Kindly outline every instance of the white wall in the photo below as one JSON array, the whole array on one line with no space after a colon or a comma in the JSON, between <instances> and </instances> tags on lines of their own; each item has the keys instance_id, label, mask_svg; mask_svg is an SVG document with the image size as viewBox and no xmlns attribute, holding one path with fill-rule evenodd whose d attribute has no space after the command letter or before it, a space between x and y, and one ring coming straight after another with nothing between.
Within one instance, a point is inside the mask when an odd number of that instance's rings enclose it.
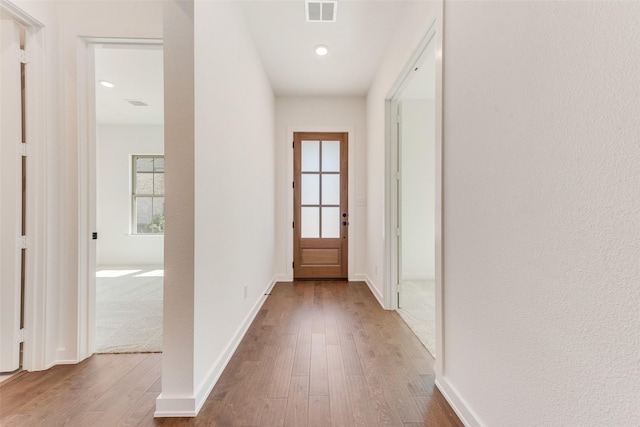
<instances>
[{"instance_id":1,"label":"white wall","mask_svg":"<svg viewBox=\"0 0 640 427\"><path fill-rule=\"evenodd\" d=\"M278 97L276 101L276 166L275 170L276 196L276 220L275 224L276 242L274 265L275 272L281 277L292 280L291 271L293 236L291 225L293 218L292 187L291 189L293 161L292 150L292 136L289 132L319 130L323 131L352 129L354 140L348 141L355 146L353 163L355 182L355 201L355 210L350 213L349 221L355 232L353 241L348 242L354 247L353 273L350 279L361 280L365 271L366 239L366 218L365 214L366 194L366 124L365 99L357 97L342 98L328 97ZM287 246L291 251L288 255Z\"/></svg>"},{"instance_id":2,"label":"white wall","mask_svg":"<svg viewBox=\"0 0 640 427\"><path fill-rule=\"evenodd\" d=\"M401 252L402 280L420 279L435 280L435 209L434 205L435 189L435 100L404 100L400 103L401 119L401 182L402 188L401 216L402 243Z\"/></svg>"},{"instance_id":3,"label":"white wall","mask_svg":"<svg viewBox=\"0 0 640 427\"><path fill-rule=\"evenodd\" d=\"M391 40L367 96L367 200L367 241L366 272L370 284L380 295L384 295L385 251L385 201L385 101L392 87L428 30L430 24L435 20L438 6L436 2L409 2L406 6L406 18L399 24L397 32ZM392 303L390 299L385 297L385 307L391 307Z\"/></svg>"},{"instance_id":4,"label":"white wall","mask_svg":"<svg viewBox=\"0 0 640 427\"><path fill-rule=\"evenodd\" d=\"M98 227L97 262L98 266L147 265L159 265L163 263L164 235L131 235L131 192L132 188L131 155L164 155L164 133L163 126L153 125L129 125L103 124L97 126L97 184L97 223Z\"/></svg>"},{"instance_id":5,"label":"white wall","mask_svg":"<svg viewBox=\"0 0 640 427\"><path fill-rule=\"evenodd\" d=\"M78 344L85 341L84 333L78 326L78 316L81 297L78 286L79 274L79 238L78 232L79 216L79 149L87 141L79 137L79 117L86 112L79 110L79 70L84 70L84 64L78 62L81 45L79 36L151 38L162 38L162 1L124 2L100 1L79 2L75 1L31 1L15 0L14 4L43 23L45 72L43 83L44 97L39 101L46 103L45 116L46 128L39 143L33 143L33 158L45 158L47 179L44 185L42 203L46 203L47 219L41 230L44 235L40 240L46 247L45 276L40 279L36 299L44 300L45 313L37 313L42 324L33 324L35 337L39 342L33 346L44 346L43 354L28 364L31 369L42 369L57 363L78 361L88 354ZM91 244L89 234L84 244Z\"/></svg>"},{"instance_id":6,"label":"white wall","mask_svg":"<svg viewBox=\"0 0 640 427\"><path fill-rule=\"evenodd\" d=\"M640 263L640 117L640 55L640 2L445 2L444 170L445 212L445 326L444 379L475 416L470 425L503 426L640 426Z\"/></svg>"},{"instance_id":7,"label":"white wall","mask_svg":"<svg viewBox=\"0 0 640 427\"><path fill-rule=\"evenodd\" d=\"M193 251L193 262L188 255L176 260L176 268L184 268L184 276L164 277L171 295L179 296L180 302L165 298L165 319L174 317L181 326L165 330L165 356L162 394L157 403L157 415L193 415L198 411L265 298L264 294L273 285L275 172L274 120L275 116L274 96L237 2L196 2L194 11L189 11L191 2L168 2L165 18L165 80L165 98L169 104L183 92L194 94L194 111L189 111L189 100L184 98L186 113L167 109L165 125L167 161L170 150L178 156L180 147L185 152L172 178L167 174L167 201L170 191L178 191L178 180L183 180L187 190L193 189L193 198L184 201L191 205L174 209L170 218L167 210L167 249L170 244L170 221L192 221L188 238L180 240L187 252ZM193 58L182 58L195 66L184 66L178 59L180 49L187 50L192 39ZM182 336L180 328L189 328L193 335ZM169 114L178 114L182 120L169 120ZM184 126L185 139L180 140L180 126ZM192 123L196 138L191 135L188 123Z\"/></svg>"}]
</instances>

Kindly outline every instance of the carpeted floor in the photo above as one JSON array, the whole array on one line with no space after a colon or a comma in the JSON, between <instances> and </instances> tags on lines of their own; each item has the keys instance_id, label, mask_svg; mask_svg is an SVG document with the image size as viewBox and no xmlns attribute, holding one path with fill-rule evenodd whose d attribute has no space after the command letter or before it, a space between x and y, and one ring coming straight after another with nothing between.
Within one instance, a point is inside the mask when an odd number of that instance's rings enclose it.
<instances>
[{"instance_id":1,"label":"carpeted floor","mask_svg":"<svg viewBox=\"0 0 640 427\"><path fill-rule=\"evenodd\" d=\"M435 284L433 280L405 280L403 283L403 292L401 308L397 310L400 315L432 355L436 357L435 334Z\"/></svg>"},{"instance_id":2,"label":"carpeted floor","mask_svg":"<svg viewBox=\"0 0 640 427\"><path fill-rule=\"evenodd\" d=\"M161 266L137 267L98 267L96 275L96 353L106 353L162 352L163 271Z\"/></svg>"}]
</instances>

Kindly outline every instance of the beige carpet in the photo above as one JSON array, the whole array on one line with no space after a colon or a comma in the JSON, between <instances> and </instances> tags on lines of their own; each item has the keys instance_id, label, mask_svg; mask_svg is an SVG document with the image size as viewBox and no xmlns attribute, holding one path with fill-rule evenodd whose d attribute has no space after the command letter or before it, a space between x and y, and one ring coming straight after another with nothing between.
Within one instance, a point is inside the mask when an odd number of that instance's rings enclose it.
<instances>
[{"instance_id":1,"label":"beige carpet","mask_svg":"<svg viewBox=\"0 0 640 427\"><path fill-rule=\"evenodd\" d=\"M106 353L162 352L163 266L145 266L143 267L98 267L96 275L96 353Z\"/></svg>"},{"instance_id":2,"label":"beige carpet","mask_svg":"<svg viewBox=\"0 0 640 427\"><path fill-rule=\"evenodd\" d=\"M405 280L403 283L403 295L400 309L397 310L400 315L427 349L434 357L436 356L435 335L435 284L433 280Z\"/></svg>"}]
</instances>

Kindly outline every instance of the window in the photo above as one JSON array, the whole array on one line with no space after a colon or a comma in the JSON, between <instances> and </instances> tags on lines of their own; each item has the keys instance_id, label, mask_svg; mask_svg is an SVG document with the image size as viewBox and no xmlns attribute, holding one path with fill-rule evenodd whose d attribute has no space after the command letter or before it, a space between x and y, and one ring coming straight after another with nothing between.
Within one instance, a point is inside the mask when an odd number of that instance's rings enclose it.
<instances>
[{"instance_id":1,"label":"window","mask_svg":"<svg viewBox=\"0 0 640 427\"><path fill-rule=\"evenodd\" d=\"M133 234L164 234L164 156L138 155L132 156L132 230Z\"/></svg>"}]
</instances>

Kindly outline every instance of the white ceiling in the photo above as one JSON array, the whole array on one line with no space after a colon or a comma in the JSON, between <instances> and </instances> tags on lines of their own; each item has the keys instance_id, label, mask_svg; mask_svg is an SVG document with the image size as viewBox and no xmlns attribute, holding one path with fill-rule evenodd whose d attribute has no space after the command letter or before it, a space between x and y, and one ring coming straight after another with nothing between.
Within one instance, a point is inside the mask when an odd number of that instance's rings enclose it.
<instances>
[{"instance_id":1,"label":"white ceiling","mask_svg":"<svg viewBox=\"0 0 640 427\"><path fill-rule=\"evenodd\" d=\"M407 2L403 1L347 0L338 0L337 23L306 22L304 0L286 1L242 1L247 22L275 93L280 96L362 96L366 94L387 47L388 43L405 11ZM328 45L330 52L321 58L315 54L314 47L320 44Z\"/></svg>"},{"instance_id":2,"label":"white ceiling","mask_svg":"<svg viewBox=\"0 0 640 427\"><path fill-rule=\"evenodd\" d=\"M164 119L163 72L163 53L161 47L116 47L105 45L95 49L96 101L96 119L99 124L162 124ZM144 101L149 106L143 107L135 107L124 100L131 99ZM105 88L99 84L99 80L107 80L114 84L115 88Z\"/></svg>"},{"instance_id":3,"label":"white ceiling","mask_svg":"<svg viewBox=\"0 0 640 427\"><path fill-rule=\"evenodd\" d=\"M405 14L411 11L407 6L412 1L394 0L342 0L338 2L337 23L306 22L304 0L254 0L242 2L242 7L257 49L276 95L281 96L362 96L366 95L387 48L388 43ZM163 77L162 50L157 48L116 47L105 45L96 49L96 95L98 123L143 124L163 124ZM320 58L313 50L319 43L329 46L329 54ZM134 107L124 99L143 100L149 107ZM116 85L111 90L98 85L98 80L108 80Z\"/></svg>"}]
</instances>

